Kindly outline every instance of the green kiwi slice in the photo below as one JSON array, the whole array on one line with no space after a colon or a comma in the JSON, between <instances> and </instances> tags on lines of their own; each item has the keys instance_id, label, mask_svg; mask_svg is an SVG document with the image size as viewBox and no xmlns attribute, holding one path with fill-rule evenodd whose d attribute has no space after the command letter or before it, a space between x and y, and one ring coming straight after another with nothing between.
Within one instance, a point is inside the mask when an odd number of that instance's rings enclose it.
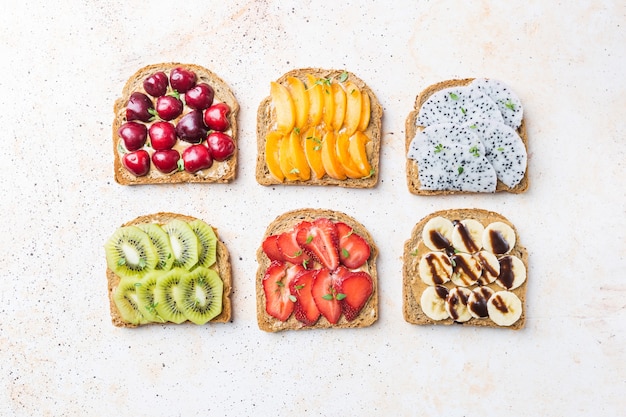
<instances>
[{"instance_id":1,"label":"green kiwi slice","mask_svg":"<svg viewBox=\"0 0 626 417\"><path fill-rule=\"evenodd\" d=\"M168 235L158 224L152 223L143 223L136 226L147 234L155 248L159 256L159 260L154 270L161 270L166 271L171 269L174 261L174 257L172 253L172 249Z\"/></svg>"},{"instance_id":2,"label":"green kiwi slice","mask_svg":"<svg viewBox=\"0 0 626 417\"><path fill-rule=\"evenodd\" d=\"M157 252L148 235L136 226L126 226L117 229L114 233L104 245L108 267L117 275L121 278L139 278L155 268L159 260Z\"/></svg>"},{"instance_id":3,"label":"green kiwi slice","mask_svg":"<svg viewBox=\"0 0 626 417\"><path fill-rule=\"evenodd\" d=\"M199 251L199 240L187 222L177 219L172 219L162 227L169 236L173 256L174 260L172 266L175 268L182 268L189 270L198 263Z\"/></svg>"},{"instance_id":4,"label":"green kiwi slice","mask_svg":"<svg viewBox=\"0 0 626 417\"><path fill-rule=\"evenodd\" d=\"M184 322L187 318L176 301L176 298L182 290L181 284L183 277L189 272L180 268L175 268L161 276L157 281L154 290L154 306L159 316L165 320L178 324Z\"/></svg>"},{"instance_id":5,"label":"green kiwi slice","mask_svg":"<svg viewBox=\"0 0 626 417\"><path fill-rule=\"evenodd\" d=\"M145 318L140 309L140 302L138 298L138 289L141 285L139 280L130 278L121 280L114 292L113 297L116 306L122 319L126 322L135 325L145 324L149 321Z\"/></svg>"},{"instance_id":6,"label":"green kiwi slice","mask_svg":"<svg viewBox=\"0 0 626 417\"><path fill-rule=\"evenodd\" d=\"M165 272L155 270L145 275L138 284L140 284L137 288L137 296L139 309L145 318L150 322L162 323L167 321L161 317L156 309L155 290L158 280L163 276Z\"/></svg>"},{"instance_id":7,"label":"green kiwi slice","mask_svg":"<svg viewBox=\"0 0 626 417\"><path fill-rule=\"evenodd\" d=\"M200 219L197 219L188 223L191 228L199 239L200 245L199 258L197 266L209 267L213 265L216 261L217 237L212 227L208 224Z\"/></svg>"},{"instance_id":8,"label":"green kiwi slice","mask_svg":"<svg viewBox=\"0 0 626 417\"><path fill-rule=\"evenodd\" d=\"M177 304L188 320L196 324L201 325L206 323L221 313L222 309L223 283L216 271L202 267L198 267L186 274L181 278L179 291L175 292L175 299Z\"/></svg>"}]
</instances>

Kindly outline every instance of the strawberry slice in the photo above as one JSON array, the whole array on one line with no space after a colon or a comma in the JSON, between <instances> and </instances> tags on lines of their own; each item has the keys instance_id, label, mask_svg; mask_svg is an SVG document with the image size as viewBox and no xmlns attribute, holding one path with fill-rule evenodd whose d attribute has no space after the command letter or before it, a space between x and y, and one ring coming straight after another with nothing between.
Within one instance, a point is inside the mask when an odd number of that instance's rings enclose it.
<instances>
[{"instance_id":1,"label":"strawberry slice","mask_svg":"<svg viewBox=\"0 0 626 417\"><path fill-rule=\"evenodd\" d=\"M264 240L262 244L262 248L264 252L271 261L279 261L284 262L286 261L282 253L279 249L278 244L278 239L279 235L270 235Z\"/></svg>"},{"instance_id":2,"label":"strawberry slice","mask_svg":"<svg viewBox=\"0 0 626 417\"><path fill-rule=\"evenodd\" d=\"M339 243L339 255L342 264L351 269L356 269L362 266L370 256L370 246L364 238L354 232L352 227L342 222L336 222L336 228L338 233Z\"/></svg>"},{"instance_id":3,"label":"strawberry slice","mask_svg":"<svg viewBox=\"0 0 626 417\"><path fill-rule=\"evenodd\" d=\"M340 266L335 274L339 277L336 288L338 293L343 295L341 302L341 309L347 321L351 321L358 317L363 307L370 297L373 291L373 283L370 275L363 271L354 272Z\"/></svg>"},{"instance_id":4,"label":"strawberry slice","mask_svg":"<svg viewBox=\"0 0 626 417\"><path fill-rule=\"evenodd\" d=\"M320 312L315 303L312 296L312 290L314 279L319 270L303 270L302 272L298 273L290 284L291 300L295 302L295 308L294 313L297 320L308 326L315 324L319 318Z\"/></svg>"},{"instance_id":5,"label":"strawberry slice","mask_svg":"<svg viewBox=\"0 0 626 417\"><path fill-rule=\"evenodd\" d=\"M298 244L296 237L297 229L292 231L286 232L280 234L277 239L277 245L279 250L282 254L284 260L293 264L301 264L305 266L309 264L310 258Z\"/></svg>"},{"instance_id":6,"label":"strawberry slice","mask_svg":"<svg viewBox=\"0 0 626 417\"><path fill-rule=\"evenodd\" d=\"M278 261L273 261L266 271L263 281L263 285L266 301L266 310L268 314L282 321L286 321L290 316L294 309L294 304L290 297L289 287L296 275L305 269L300 265L288 266L288 264Z\"/></svg>"},{"instance_id":7,"label":"strawberry slice","mask_svg":"<svg viewBox=\"0 0 626 417\"><path fill-rule=\"evenodd\" d=\"M340 318L342 310L340 301L343 297L337 289L337 286L339 278L329 270L324 268L318 270L313 282L312 295L314 302L321 314L332 324L336 324Z\"/></svg>"},{"instance_id":8,"label":"strawberry slice","mask_svg":"<svg viewBox=\"0 0 626 417\"><path fill-rule=\"evenodd\" d=\"M297 233L296 238L298 244L312 258L320 263L331 271L334 271L339 265L338 240L337 230L334 223L330 220L326 218L319 218L312 222L302 222L296 228Z\"/></svg>"}]
</instances>

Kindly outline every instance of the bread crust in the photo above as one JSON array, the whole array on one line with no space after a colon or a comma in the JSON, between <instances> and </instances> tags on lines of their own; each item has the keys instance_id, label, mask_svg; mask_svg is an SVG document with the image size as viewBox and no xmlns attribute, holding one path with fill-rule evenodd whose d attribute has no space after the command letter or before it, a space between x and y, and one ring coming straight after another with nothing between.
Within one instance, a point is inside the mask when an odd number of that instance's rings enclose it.
<instances>
[{"instance_id":1,"label":"bread crust","mask_svg":"<svg viewBox=\"0 0 626 417\"><path fill-rule=\"evenodd\" d=\"M481 209L449 209L432 213L420 220L413 228L409 239L404 243L403 260L403 292L403 317L408 323L422 325L450 325L455 324L463 326L495 327L500 328L505 326L499 326L489 319L479 319L473 318L466 322L459 323L450 318L438 321L431 319L423 313L419 301L422 293L428 285L422 281L418 275L418 265L421 255L429 251L422 241L422 232L426 223L433 218L439 216L452 220L474 219L486 226L490 223L497 221L508 224L516 233L516 244L508 254L516 256L521 260L528 271L528 254L526 248L520 244L519 235L514 225L507 219L498 213ZM526 310L526 295L528 276L522 285L510 291L516 294L522 303L522 314L518 321L506 328L517 330L521 329L525 326ZM495 283L485 285L496 291L504 290ZM450 289L454 287L453 283L449 282L443 285Z\"/></svg>"},{"instance_id":2,"label":"bread crust","mask_svg":"<svg viewBox=\"0 0 626 417\"><path fill-rule=\"evenodd\" d=\"M271 97L264 98L259 105L257 113L257 152L256 171L255 175L258 183L266 186L279 184L290 185L305 185L336 186L350 188L373 188L378 182L383 110L381 105L373 91L365 82L352 73L345 70L313 68L303 68L289 71L280 77L276 82L283 83L289 77L293 76L306 83L306 73L311 74L318 78L337 78L345 71L348 75L348 79L355 83L358 88L369 96L371 110L370 123L364 133L371 139L371 144L367 148L367 155L374 173L369 177L356 179L348 178L341 180L332 178L327 175L320 179L312 179L306 181L298 180L281 182L272 176L265 162L265 139L275 121L272 115Z\"/></svg>"},{"instance_id":3,"label":"bread crust","mask_svg":"<svg viewBox=\"0 0 626 417\"><path fill-rule=\"evenodd\" d=\"M226 82L213 72L199 65L169 62L149 65L136 71L127 81L123 88L121 97L116 100L113 107L114 117L112 128L112 137L114 161L114 177L117 183L124 185L159 184L176 183L228 183L236 178L238 153L238 131L237 118L239 110L239 105L234 94ZM144 93L143 82L145 78L159 71L163 71L169 76L169 72L176 67L183 67L195 72L197 76L197 82L204 82L210 85L214 90L214 103L225 102L230 108L230 112L227 117L230 123L229 133L235 144L235 152L230 158L223 162L214 161L213 166L207 170L203 170L197 173L190 173L186 171L177 171L171 174L163 174L153 167L146 176L136 177L123 166L118 146L121 140L118 134L119 127L126 121L125 109L130 95L136 91ZM182 115L171 122L179 120Z\"/></svg>"},{"instance_id":4,"label":"bread crust","mask_svg":"<svg viewBox=\"0 0 626 417\"><path fill-rule=\"evenodd\" d=\"M370 246L370 257L367 262L373 285L372 294L357 318L348 322L342 314L337 324L331 324L322 315L314 325L306 326L295 318L293 313L287 321L283 322L267 314L265 307L266 301L262 282L266 271L271 262L260 246L256 254L258 265L256 276L256 296L258 325L260 329L269 332L276 332L286 330L322 329L333 328L358 328L370 326L378 320L378 278L376 265L378 254L378 249L371 235L363 225L351 217L341 212L323 209L306 208L290 211L282 214L269 224L263 237L262 242L269 236L290 230L297 224L303 221L312 221L319 218L327 218L335 222L343 222L352 227L354 231L365 239Z\"/></svg>"},{"instance_id":5,"label":"bread crust","mask_svg":"<svg viewBox=\"0 0 626 417\"><path fill-rule=\"evenodd\" d=\"M442 81L431 85L418 94L415 101L414 110L409 113L405 123L405 155L409 152L411 141L415 138L416 134L424 130L424 126L417 126L417 119L421 107L431 95L443 89L451 87L468 86L475 78L466 78L464 79L455 79ZM406 157L406 176L408 189L412 194L428 196L439 195L464 194L473 194L477 192L450 190L431 190L421 189L421 183L419 179L419 169L417 161ZM528 164L523 179L513 188L507 186L498 179L495 192L507 192L517 194L522 193L527 191L529 186L528 169ZM525 117L524 117L519 128L516 130L523 142L528 154L528 139L527 135Z\"/></svg>"},{"instance_id":6,"label":"bread crust","mask_svg":"<svg viewBox=\"0 0 626 417\"><path fill-rule=\"evenodd\" d=\"M223 323L231 321L232 315L232 310L230 296L232 289L232 267L230 261L230 255L225 245L220 239L217 229L211 225L216 235L217 239L216 261L215 266L210 268L217 270L223 282L222 311L219 315L208 322L210 323ZM106 272L108 286L108 294L112 324L117 327L125 327L132 328L138 326L124 321L121 317L113 299L113 294L120 282L120 277L115 274L111 269L107 267ZM173 219L178 219L187 222L195 220L195 217L169 212L160 212L141 216L122 224L122 227L127 226L150 223L154 223L162 225ZM156 324L174 324L169 322L165 323L150 323L142 324L141 326Z\"/></svg>"}]
</instances>

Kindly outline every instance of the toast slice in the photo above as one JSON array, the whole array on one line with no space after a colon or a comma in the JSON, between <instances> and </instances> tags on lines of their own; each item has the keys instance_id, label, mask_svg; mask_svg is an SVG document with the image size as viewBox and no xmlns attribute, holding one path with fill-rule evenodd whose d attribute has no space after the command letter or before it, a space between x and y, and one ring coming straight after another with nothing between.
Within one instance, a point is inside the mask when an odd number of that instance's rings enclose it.
<instances>
[{"instance_id":1,"label":"toast slice","mask_svg":"<svg viewBox=\"0 0 626 417\"><path fill-rule=\"evenodd\" d=\"M455 79L443 81L431 85L422 91L416 98L414 108L409 114L405 123L405 150L407 154L406 169L406 176L408 189L412 194L425 196L471 193L479 191L467 191L443 189L426 189L420 180L419 174L420 168L417 161L408 157L411 147L411 143L417 135L424 131L426 127L422 125L418 119L422 107L432 95L446 89L458 87L466 87L475 82L476 78L467 78L463 79ZM525 158L522 164L524 169L523 177L515 186L508 186L499 179L496 181L494 192L507 192L518 194L527 191L529 184L527 163ZM527 154L528 152L528 140L525 117L514 124L514 131L519 135ZM471 128L475 128L475 125L470 125ZM513 104L508 103L510 108ZM502 147L498 149L502 152ZM435 149L435 153L440 152ZM491 80L494 82L499 82L495 80ZM479 79L484 80L490 81L487 79ZM505 105L504 111L507 110Z\"/></svg>"},{"instance_id":2,"label":"toast slice","mask_svg":"<svg viewBox=\"0 0 626 417\"><path fill-rule=\"evenodd\" d=\"M276 332L286 330L341 328L359 328L372 325L378 319L378 279L376 263L378 254L378 250L371 235L364 226L348 215L337 211L310 208L290 211L280 215L268 225L263 238L263 244L257 251L258 268L256 275L256 296L258 325L260 329L269 332ZM264 279L270 267L280 264L281 261L272 260L266 252L266 241L281 234L293 232L297 226L311 222L315 222L320 219L327 219L336 225L341 223L347 225L352 229L349 235L356 235L365 240L369 248L369 253L363 256L361 266L357 266L360 262L351 265L350 271L365 271L371 279L371 292L361 310L351 320L347 320L347 315L343 312L336 323L331 323L323 314L312 323L306 324L298 318L297 309L282 321L267 312L267 301L264 285ZM303 261L297 259L292 262L300 262L308 272L314 270L321 271L327 269L320 262L311 258ZM345 271L347 261L342 260L334 271ZM307 249L297 249L298 254L307 256ZM339 253L348 254L346 250L339 248L335 248ZM281 262L288 267L294 267L291 262ZM338 246L343 246L343 238L337 240ZM351 246L354 255L358 252L355 246ZM292 297L291 302L296 299Z\"/></svg>"},{"instance_id":3,"label":"toast slice","mask_svg":"<svg viewBox=\"0 0 626 417\"><path fill-rule=\"evenodd\" d=\"M239 106L235 96L228 85L218 75L206 68L193 64L169 63L160 63L146 66L135 72L127 81L122 91L122 95L114 103L114 118L112 126L112 145L114 160L114 179L121 185L158 184L177 183L227 183L236 179L238 131L237 118ZM143 84L145 79L158 72L164 72L169 81L171 72L177 68L182 68L193 72L196 76L195 86L201 83L208 84L214 91L213 105L224 102L231 109L227 115L228 125L222 132L230 137L234 144L234 153L224 161L218 161L214 158L211 167L194 172L183 169L182 158L182 152L192 144L177 137L176 143L173 147L181 156L178 167L173 173L163 173L156 168L153 162L149 162L149 171L144 175L139 176L132 174L123 164L123 155L133 152L127 149L119 133L120 127L127 121L126 108L132 93L136 92L143 93L155 107L157 99L146 92ZM180 98L183 105L182 113L169 122L175 125L192 110L186 103L185 94L179 93ZM157 114L150 121L132 120L149 128L154 123L162 120ZM147 151L151 158L155 151L150 145L150 136L140 150ZM168 80L166 95L177 95ZM206 135L201 143L205 143ZM207 128L209 135L212 130Z\"/></svg>"},{"instance_id":4,"label":"toast slice","mask_svg":"<svg viewBox=\"0 0 626 417\"><path fill-rule=\"evenodd\" d=\"M406 322L421 325L448 325L457 324L466 326L503 327L518 330L525 326L528 255L525 247L520 244L517 232L513 224L500 214L480 209L449 209L435 212L425 217L416 224L404 245L403 260L403 314ZM461 246L462 252L455 247L464 245L458 241L464 234L459 230L455 237L450 238L447 232L443 233L447 226L436 227L441 218L453 222L453 228L459 227L455 222L473 220L482 225L477 228L470 223L464 223L472 230L475 242L478 235L482 237L490 233L491 228L480 233L481 227L502 223L509 226L515 241L506 253L498 254L491 258L477 258L478 249L485 252L486 246L479 242L471 249ZM515 319L515 313L519 313L519 317L511 324L498 325L486 313L486 305L492 292L496 294L501 291L513 293L521 303L509 312L511 320ZM458 300L450 301L451 290L461 287L478 294L484 290L486 295L483 300L473 299L476 314L464 311ZM424 292L439 287L445 287L439 301L438 309L435 316L430 305L422 305L434 301L432 297L422 299ZM477 259L482 271L478 272L479 280L475 281L461 270L469 265L466 256L473 252L470 258ZM430 235L433 230L441 232L453 245L442 244L443 249L434 250L426 245L433 245ZM436 262L427 261L433 252L440 256ZM447 263L446 258L450 261L447 272L437 268ZM515 279L511 280L511 271L515 271ZM489 259L496 259L489 268ZM431 240L425 244L425 238ZM449 313L454 310L454 317Z\"/></svg>"},{"instance_id":5,"label":"toast slice","mask_svg":"<svg viewBox=\"0 0 626 417\"><path fill-rule=\"evenodd\" d=\"M229 253L225 245L220 239L217 230L212 227L217 239L215 263L208 268L217 272L223 284L222 301L222 311L209 322L223 323L231 321L232 311L230 296L232 289L232 270ZM113 325L117 327L137 327L137 324L131 324L123 319L117 306L114 300L114 294L122 279L107 265L106 272L110 312ZM188 223L198 219L193 217L175 213L165 212L153 213L155 214L144 215L136 218L123 224L122 227L149 224L163 225L174 219L181 220ZM160 320L151 324L166 324ZM141 323L143 325L152 323Z\"/></svg>"},{"instance_id":6,"label":"toast slice","mask_svg":"<svg viewBox=\"0 0 626 417\"><path fill-rule=\"evenodd\" d=\"M377 184L378 178L383 110L375 94L366 83L351 72L333 69L304 68L292 70L281 76L275 83L280 85L279 90L288 91L286 101L294 103L292 109L299 116L285 126L277 120L285 114L284 107L274 101L271 94L260 102L257 114L257 151L256 178L258 183L266 186L275 184L336 186L352 188L372 188ZM294 131L299 137L299 145L291 149L287 158L287 150L280 152L277 143L284 139L285 143ZM342 87L338 92L342 92L347 104L335 105L333 99L317 107L310 104L333 96L336 86ZM297 94L286 88L290 87L294 78L302 82L305 90L304 100L296 98ZM343 123L333 120L334 108L345 108ZM354 109L359 106L363 111L357 127ZM354 148L347 152L348 142L354 142ZM317 98L309 99L318 90ZM273 135L278 135L279 139L270 139ZM324 163L319 162L323 156ZM302 110L308 107L310 111ZM342 151L337 151L338 145Z\"/></svg>"}]
</instances>

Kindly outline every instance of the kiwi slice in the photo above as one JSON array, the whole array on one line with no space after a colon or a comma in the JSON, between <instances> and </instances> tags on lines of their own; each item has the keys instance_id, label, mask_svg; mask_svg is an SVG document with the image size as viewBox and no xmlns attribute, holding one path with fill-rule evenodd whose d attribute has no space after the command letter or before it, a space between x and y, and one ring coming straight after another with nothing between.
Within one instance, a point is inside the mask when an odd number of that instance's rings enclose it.
<instances>
[{"instance_id":1,"label":"kiwi slice","mask_svg":"<svg viewBox=\"0 0 626 417\"><path fill-rule=\"evenodd\" d=\"M147 234L155 248L159 256L159 260L155 268L157 270L161 270L166 271L171 269L174 261L174 257L172 253L172 249L168 235L158 224L152 223L143 223L136 226Z\"/></svg>"},{"instance_id":2,"label":"kiwi slice","mask_svg":"<svg viewBox=\"0 0 626 417\"><path fill-rule=\"evenodd\" d=\"M191 228L199 239L200 245L199 258L197 266L202 266L207 268L213 265L216 261L217 241L217 237L212 227L208 224L200 219L197 219L188 223Z\"/></svg>"},{"instance_id":3,"label":"kiwi slice","mask_svg":"<svg viewBox=\"0 0 626 417\"><path fill-rule=\"evenodd\" d=\"M179 219L172 219L162 227L169 236L173 257L173 268L182 268L189 270L197 264L198 260L200 243L196 235L188 224L188 223Z\"/></svg>"},{"instance_id":4,"label":"kiwi slice","mask_svg":"<svg viewBox=\"0 0 626 417\"><path fill-rule=\"evenodd\" d=\"M176 298L182 290L181 284L183 277L189 272L180 268L175 268L161 276L157 281L154 290L154 306L159 316L165 320L178 324L184 322L187 318L176 301Z\"/></svg>"},{"instance_id":5,"label":"kiwi slice","mask_svg":"<svg viewBox=\"0 0 626 417\"><path fill-rule=\"evenodd\" d=\"M121 280L114 292L113 297L116 306L122 319L126 322L135 325L146 324L148 321L141 312L140 303L138 296L138 290L141 286L140 280L130 278Z\"/></svg>"},{"instance_id":6,"label":"kiwi slice","mask_svg":"<svg viewBox=\"0 0 626 417\"><path fill-rule=\"evenodd\" d=\"M117 229L105 244L105 249L107 264L110 269L117 275L122 278L139 278L155 268L159 260L157 252L148 235L136 226L126 226Z\"/></svg>"},{"instance_id":7,"label":"kiwi slice","mask_svg":"<svg viewBox=\"0 0 626 417\"><path fill-rule=\"evenodd\" d=\"M138 284L140 284L137 288L137 296L139 309L148 322L158 322L162 323L167 321L161 317L156 309L155 292L155 288L159 279L164 275L164 272L155 270L145 275Z\"/></svg>"},{"instance_id":8,"label":"kiwi slice","mask_svg":"<svg viewBox=\"0 0 626 417\"><path fill-rule=\"evenodd\" d=\"M216 271L203 267L197 267L192 271L182 276L179 286L179 291L176 291L174 296L177 304L188 320L196 324L201 325L206 323L222 312L222 305L223 283Z\"/></svg>"}]
</instances>

